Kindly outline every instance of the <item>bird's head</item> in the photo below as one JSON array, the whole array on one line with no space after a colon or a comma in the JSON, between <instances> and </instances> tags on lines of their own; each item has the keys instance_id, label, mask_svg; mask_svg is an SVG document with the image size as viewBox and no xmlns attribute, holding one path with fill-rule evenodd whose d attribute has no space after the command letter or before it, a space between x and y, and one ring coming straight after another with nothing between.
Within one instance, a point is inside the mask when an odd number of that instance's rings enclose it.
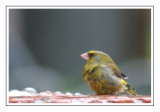
<instances>
[{"instance_id":1,"label":"bird's head","mask_svg":"<svg viewBox=\"0 0 160 112\"><path fill-rule=\"evenodd\" d=\"M98 51L93 50L89 51L86 53L81 54L80 56L89 62L103 62L107 61L107 62L111 60L112 61L112 59L110 57L110 56L103 52L99 51Z\"/></svg>"}]
</instances>

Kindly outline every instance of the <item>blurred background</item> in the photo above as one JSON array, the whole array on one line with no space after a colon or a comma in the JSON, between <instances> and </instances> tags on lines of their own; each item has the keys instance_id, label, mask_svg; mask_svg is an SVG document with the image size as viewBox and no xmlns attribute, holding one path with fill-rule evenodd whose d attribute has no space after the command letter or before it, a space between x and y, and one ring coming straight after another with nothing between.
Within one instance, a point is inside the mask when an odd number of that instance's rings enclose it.
<instances>
[{"instance_id":1,"label":"blurred background","mask_svg":"<svg viewBox=\"0 0 160 112\"><path fill-rule=\"evenodd\" d=\"M47 91L53 91L70 92L72 93L79 92L83 94L92 94L94 93L82 79L82 74L83 68L86 63L79 55L90 50L99 50L105 52L110 55L119 67L122 72L130 78L126 80L136 91L138 94L149 95L151 94L151 9L9 9L9 90L17 89L20 90L27 87L34 87L38 92Z\"/></svg>"}]
</instances>

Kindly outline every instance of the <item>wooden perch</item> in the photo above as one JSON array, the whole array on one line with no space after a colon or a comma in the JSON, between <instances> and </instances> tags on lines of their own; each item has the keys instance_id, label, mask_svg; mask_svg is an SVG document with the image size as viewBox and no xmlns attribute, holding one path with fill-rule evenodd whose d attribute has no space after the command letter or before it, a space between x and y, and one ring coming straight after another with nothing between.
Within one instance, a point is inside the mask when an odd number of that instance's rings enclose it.
<instances>
[{"instance_id":1,"label":"wooden perch","mask_svg":"<svg viewBox=\"0 0 160 112\"><path fill-rule=\"evenodd\" d=\"M79 93L72 94L70 93L66 93L64 94L60 92L53 93L48 91L44 92L42 92L38 94L31 96L10 96L9 99L9 103L151 103L151 96L147 95L129 96L124 96L106 95L83 95Z\"/></svg>"}]
</instances>

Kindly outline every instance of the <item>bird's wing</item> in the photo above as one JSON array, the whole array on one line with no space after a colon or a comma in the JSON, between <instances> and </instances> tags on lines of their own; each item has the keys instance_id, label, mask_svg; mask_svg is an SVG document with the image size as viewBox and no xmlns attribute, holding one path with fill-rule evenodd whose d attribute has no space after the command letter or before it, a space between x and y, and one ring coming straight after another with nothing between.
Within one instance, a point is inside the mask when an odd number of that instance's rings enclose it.
<instances>
[{"instance_id":1,"label":"bird's wing","mask_svg":"<svg viewBox=\"0 0 160 112\"><path fill-rule=\"evenodd\" d=\"M118 67L114 64L109 64L109 67L113 70L115 75L120 78L127 79L128 77L121 72Z\"/></svg>"}]
</instances>

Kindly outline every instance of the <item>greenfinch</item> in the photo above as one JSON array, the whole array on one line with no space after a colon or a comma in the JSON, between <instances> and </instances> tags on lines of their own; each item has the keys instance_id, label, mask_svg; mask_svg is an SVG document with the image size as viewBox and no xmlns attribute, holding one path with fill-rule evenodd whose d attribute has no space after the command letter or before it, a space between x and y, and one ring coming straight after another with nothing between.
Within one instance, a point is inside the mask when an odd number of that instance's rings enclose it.
<instances>
[{"instance_id":1,"label":"greenfinch","mask_svg":"<svg viewBox=\"0 0 160 112\"><path fill-rule=\"evenodd\" d=\"M84 81L89 85L92 90L96 92L97 95L132 95L136 95L136 94L133 88L132 89L130 85L123 79L127 79L128 77L122 73L118 67L109 55L105 53L100 51L96 51L92 50L93 51L90 51L81 55L81 57L88 61L84 68L82 76Z\"/></svg>"}]
</instances>

